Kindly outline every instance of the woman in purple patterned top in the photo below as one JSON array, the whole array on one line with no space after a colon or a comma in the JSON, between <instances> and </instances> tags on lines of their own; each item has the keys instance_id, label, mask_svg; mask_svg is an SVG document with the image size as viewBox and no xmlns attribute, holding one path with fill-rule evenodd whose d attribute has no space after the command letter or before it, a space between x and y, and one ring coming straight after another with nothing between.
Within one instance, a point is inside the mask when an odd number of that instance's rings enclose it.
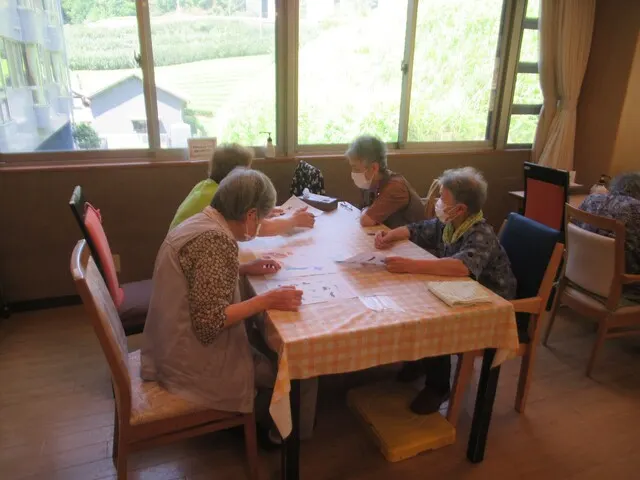
<instances>
[{"instance_id":1,"label":"woman in purple patterned top","mask_svg":"<svg viewBox=\"0 0 640 480\"><path fill-rule=\"evenodd\" d=\"M624 224L626 228L625 255L626 274L640 274L640 172L631 172L618 175L611 181L609 193L593 193L584 200L579 208L585 212L614 219ZM640 302L640 284L624 286L623 296L628 300ZM602 235L612 237L613 233L577 221L578 226L592 232Z\"/></svg>"}]
</instances>

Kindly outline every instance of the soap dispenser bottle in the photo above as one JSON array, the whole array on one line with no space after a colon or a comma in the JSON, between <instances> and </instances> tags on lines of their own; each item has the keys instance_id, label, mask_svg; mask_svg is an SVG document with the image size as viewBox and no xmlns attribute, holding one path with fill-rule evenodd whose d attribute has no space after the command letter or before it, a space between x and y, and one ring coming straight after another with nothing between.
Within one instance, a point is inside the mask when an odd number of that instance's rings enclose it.
<instances>
[{"instance_id":1,"label":"soap dispenser bottle","mask_svg":"<svg viewBox=\"0 0 640 480\"><path fill-rule=\"evenodd\" d=\"M267 142L265 148L265 158L275 158L276 154L275 149L271 135L271 132L262 132L260 133L265 133L268 135Z\"/></svg>"}]
</instances>

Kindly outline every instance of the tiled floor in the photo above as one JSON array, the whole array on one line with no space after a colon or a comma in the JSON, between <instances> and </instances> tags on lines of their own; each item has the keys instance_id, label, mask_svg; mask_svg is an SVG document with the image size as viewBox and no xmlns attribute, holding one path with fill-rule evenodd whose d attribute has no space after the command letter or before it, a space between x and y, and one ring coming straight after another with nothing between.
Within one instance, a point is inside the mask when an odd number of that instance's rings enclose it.
<instances>
[{"instance_id":1,"label":"tiled floor","mask_svg":"<svg viewBox=\"0 0 640 480\"><path fill-rule=\"evenodd\" d=\"M512 408L520 361L511 361L503 367L485 461L478 466L467 463L465 453L470 421L468 414L463 412L457 444L398 463L387 463L344 404L347 388L389 373L377 371L322 379L317 429L314 438L302 446L302 479L337 479L442 478L481 479L488 478L601 479L639 479L640 463L640 337L607 341L592 379L585 378L584 369L595 332L591 323L564 311L551 338L552 349L540 348L526 414L518 415ZM110 455L113 427L113 403L106 364L81 306L22 314L0 321L0 479L94 480L116 478ZM129 462L130 479L245 479L242 436L230 431L133 454ZM279 454L261 452L262 473L264 479L279 478Z\"/></svg>"}]
</instances>

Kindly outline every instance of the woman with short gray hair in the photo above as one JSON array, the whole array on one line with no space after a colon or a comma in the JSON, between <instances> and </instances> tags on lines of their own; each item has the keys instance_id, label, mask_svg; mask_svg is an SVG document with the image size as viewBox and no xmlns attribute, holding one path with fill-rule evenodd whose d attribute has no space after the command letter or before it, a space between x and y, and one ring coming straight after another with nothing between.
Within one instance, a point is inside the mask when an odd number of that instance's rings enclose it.
<instances>
[{"instance_id":1,"label":"woman with short gray hair","mask_svg":"<svg viewBox=\"0 0 640 480\"><path fill-rule=\"evenodd\" d=\"M142 359L142 378L159 383L171 392L187 400L217 410L247 413L254 410L255 387L272 388L276 371L265 356L253 349L249 342L244 321L268 309L294 311L301 305L302 292L291 287L282 287L241 302L239 287L239 275L261 275L278 272L280 265L272 260L259 260L239 265L237 241L249 241L258 234L262 221L275 205L276 192L269 178L259 171L240 169L232 172L223 179L209 207L185 221L169 232L158 253L153 276L153 289L143 336ZM303 414L302 433L311 434L315 409L315 385L309 384L310 391L311 413ZM305 399L305 390L303 386L303 403Z\"/></svg>"},{"instance_id":2,"label":"woman with short gray hair","mask_svg":"<svg viewBox=\"0 0 640 480\"><path fill-rule=\"evenodd\" d=\"M238 144L223 144L216 147L209 164L209 174L207 178L197 183L179 206L170 225L170 230L194 215L201 212L210 205L215 194L224 178L237 168L243 168L250 169L254 158L254 153L252 149L244 147ZM289 216L278 218L267 218L271 216L278 216L285 212L280 209L274 208L268 215L261 232L261 236L272 236L285 234L296 228L310 228L314 226L315 220L314 216L303 208L295 211Z\"/></svg>"},{"instance_id":3,"label":"woman with short gray hair","mask_svg":"<svg viewBox=\"0 0 640 480\"><path fill-rule=\"evenodd\" d=\"M480 172L470 167L445 171L439 179L441 194L436 204L436 218L395 229L389 232L379 232L375 239L376 248L387 249L397 241L409 240L438 257L433 259L413 259L391 256L386 259L387 270L394 273L410 273L457 277L470 277L505 299L514 299L516 291L516 280L505 252L492 228L484 219L482 211L487 195L487 184ZM409 381L427 370L426 385L410 405L415 414L428 414L438 411L442 403L448 399L450 390L449 382L451 365L449 356L426 358L418 362L407 364L398 377L403 381Z\"/></svg>"},{"instance_id":4,"label":"woman with short gray hair","mask_svg":"<svg viewBox=\"0 0 640 480\"><path fill-rule=\"evenodd\" d=\"M404 177L389 170L387 163L387 150L385 144L378 138L366 134L355 139L346 152L346 156L352 169L352 179L357 187L365 191L365 207L360 218L361 226L371 226L383 223L390 228L396 227L425 219L425 208L419 196Z\"/></svg>"}]
</instances>

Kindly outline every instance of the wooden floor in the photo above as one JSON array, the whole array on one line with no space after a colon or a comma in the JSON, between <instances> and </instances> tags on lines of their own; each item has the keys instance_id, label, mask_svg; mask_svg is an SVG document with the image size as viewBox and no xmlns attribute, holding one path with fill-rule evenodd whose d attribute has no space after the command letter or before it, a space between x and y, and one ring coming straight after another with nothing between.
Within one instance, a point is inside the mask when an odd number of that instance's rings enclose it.
<instances>
[{"instance_id":1,"label":"wooden floor","mask_svg":"<svg viewBox=\"0 0 640 480\"><path fill-rule=\"evenodd\" d=\"M519 361L514 359L503 367L485 461L473 466L464 459L470 421L468 413L463 413L457 444L395 464L387 463L345 406L346 389L384 374L378 371L322 379L316 436L302 446L302 479L350 479L429 478L493 479L498 477L533 479L639 479L640 463L640 338L607 341L592 381L584 376L584 368L595 333L592 324L564 311L552 336L552 349L540 348L527 412L520 416L512 409ZM106 364L80 306L15 315L0 322L0 479L94 480L116 478L110 455L113 427L113 403ZM134 454L129 461L130 479L245 479L242 437L236 432L226 432ZM261 453L263 479L279 477L279 453Z\"/></svg>"}]
</instances>

